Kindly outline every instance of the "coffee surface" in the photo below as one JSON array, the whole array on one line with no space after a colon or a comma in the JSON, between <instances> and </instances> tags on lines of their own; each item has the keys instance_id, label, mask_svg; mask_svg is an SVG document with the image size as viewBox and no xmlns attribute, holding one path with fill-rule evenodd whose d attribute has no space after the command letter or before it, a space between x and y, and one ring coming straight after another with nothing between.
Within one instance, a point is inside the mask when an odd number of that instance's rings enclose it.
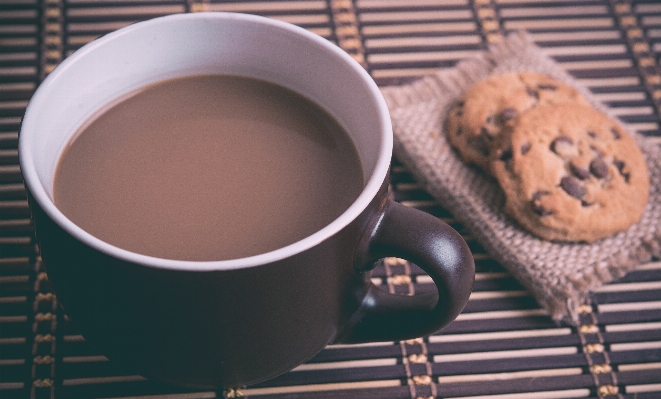
<instances>
[{"instance_id":1,"label":"coffee surface","mask_svg":"<svg viewBox=\"0 0 661 399\"><path fill-rule=\"evenodd\" d=\"M364 185L360 161L352 141L335 120L311 101L285 88L259 80L221 75L202 75L169 80L142 88L94 116L76 135L61 155L54 181L54 200L59 209L78 226L104 241L121 248L141 254L170 259L207 261L232 259L264 253L296 242L326 226L346 210L361 192Z\"/></svg>"}]
</instances>

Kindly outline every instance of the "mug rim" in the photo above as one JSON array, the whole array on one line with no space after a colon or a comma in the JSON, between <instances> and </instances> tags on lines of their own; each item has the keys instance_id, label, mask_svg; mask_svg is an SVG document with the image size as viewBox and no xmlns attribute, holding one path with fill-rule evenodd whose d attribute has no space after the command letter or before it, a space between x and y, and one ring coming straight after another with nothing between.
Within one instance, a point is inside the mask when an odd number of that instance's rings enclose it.
<instances>
[{"instance_id":1,"label":"mug rim","mask_svg":"<svg viewBox=\"0 0 661 399\"><path fill-rule=\"evenodd\" d=\"M272 263L296 255L316 246L336 234L359 216L368 206L379 190L387 175L391 160L393 142L392 127L387 105L378 87L366 70L346 52L326 39L298 26L281 21L250 14L219 12L201 12L174 14L155 18L130 25L99 38L85 45L64 60L39 86L28 103L20 129L18 148L20 166L26 187L38 205L57 225L76 239L93 248L110 256L133 263L155 268L164 269L194 271L206 271L240 269ZM32 140L39 140L39 135L33 125L36 104L43 103L49 94L49 85L73 63L87 53L125 34L153 25L188 19L211 20L215 21L232 20L258 24L265 24L298 35L340 58L365 83L370 99L376 106L380 125L378 130L381 136L379 152L370 176L359 196L341 215L321 229L302 239L286 246L265 253L236 259L209 261L176 260L146 255L126 250L108 243L87 232L72 222L56 207L38 176L30 144Z\"/></svg>"}]
</instances>

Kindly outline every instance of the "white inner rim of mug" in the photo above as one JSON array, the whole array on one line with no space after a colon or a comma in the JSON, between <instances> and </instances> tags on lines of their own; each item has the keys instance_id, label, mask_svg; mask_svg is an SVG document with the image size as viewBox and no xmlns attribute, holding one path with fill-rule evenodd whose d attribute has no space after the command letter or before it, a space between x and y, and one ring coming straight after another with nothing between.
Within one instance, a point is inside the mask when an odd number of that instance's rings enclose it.
<instances>
[{"instance_id":1,"label":"white inner rim of mug","mask_svg":"<svg viewBox=\"0 0 661 399\"><path fill-rule=\"evenodd\" d=\"M21 169L28 189L48 216L77 239L96 249L121 259L152 267L193 270L235 269L274 262L311 248L338 232L356 218L368 205L380 188L387 174L392 153L392 130L388 109L378 88L366 71L345 52L325 39L294 25L253 15L226 13L197 13L172 15L134 24L105 36L83 47L65 60L42 83L28 104L19 137L19 154ZM85 121L114 99L150 83L180 76L208 73L224 73L263 79L282 85L303 94L329 111L351 135L360 156L366 185L356 201L338 218L322 229L298 242L264 254L237 259L217 261L185 261L157 258L128 251L109 244L89 234L74 224L57 209L52 200L52 180L60 154L73 135Z\"/></svg>"}]
</instances>

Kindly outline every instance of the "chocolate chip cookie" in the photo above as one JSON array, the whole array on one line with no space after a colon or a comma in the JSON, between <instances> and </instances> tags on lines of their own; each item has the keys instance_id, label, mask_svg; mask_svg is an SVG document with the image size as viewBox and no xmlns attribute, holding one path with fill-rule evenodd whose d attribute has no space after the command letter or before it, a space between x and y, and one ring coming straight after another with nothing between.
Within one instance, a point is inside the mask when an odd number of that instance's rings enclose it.
<instances>
[{"instance_id":1,"label":"chocolate chip cookie","mask_svg":"<svg viewBox=\"0 0 661 399\"><path fill-rule=\"evenodd\" d=\"M446 123L446 131L450 144L458 151L464 162L476 165L490 173L488 159L503 126L514 119L523 112L539 105L572 102L588 105L587 101L573 88L542 74L533 72L509 72L492 76L471 86L450 110Z\"/></svg>"},{"instance_id":2,"label":"chocolate chip cookie","mask_svg":"<svg viewBox=\"0 0 661 399\"><path fill-rule=\"evenodd\" d=\"M646 206L649 190L649 179L645 159L633 138L614 121L591 107L574 104L541 105L522 114L504 129L490 160L491 169L506 195L506 211L526 229L541 238L550 240L591 242L626 229L638 221Z\"/></svg>"}]
</instances>

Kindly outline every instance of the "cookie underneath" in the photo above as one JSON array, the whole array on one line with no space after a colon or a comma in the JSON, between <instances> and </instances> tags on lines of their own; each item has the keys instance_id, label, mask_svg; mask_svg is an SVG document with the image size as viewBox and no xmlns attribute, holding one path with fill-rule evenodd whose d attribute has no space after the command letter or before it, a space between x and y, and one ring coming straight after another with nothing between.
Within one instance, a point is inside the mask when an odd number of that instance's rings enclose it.
<instances>
[{"instance_id":1,"label":"cookie underneath","mask_svg":"<svg viewBox=\"0 0 661 399\"><path fill-rule=\"evenodd\" d=\"M447 116L445 128L449 142L458 152L464 162L468 164L475 164L490 174L489 158L504 126L516 119L520 114L538 106L550 104L572 103L589 104L576 89L542 74L534 72L507 72L491 76L471 86L454 105Z\"/></svg>"}]
</instances>

